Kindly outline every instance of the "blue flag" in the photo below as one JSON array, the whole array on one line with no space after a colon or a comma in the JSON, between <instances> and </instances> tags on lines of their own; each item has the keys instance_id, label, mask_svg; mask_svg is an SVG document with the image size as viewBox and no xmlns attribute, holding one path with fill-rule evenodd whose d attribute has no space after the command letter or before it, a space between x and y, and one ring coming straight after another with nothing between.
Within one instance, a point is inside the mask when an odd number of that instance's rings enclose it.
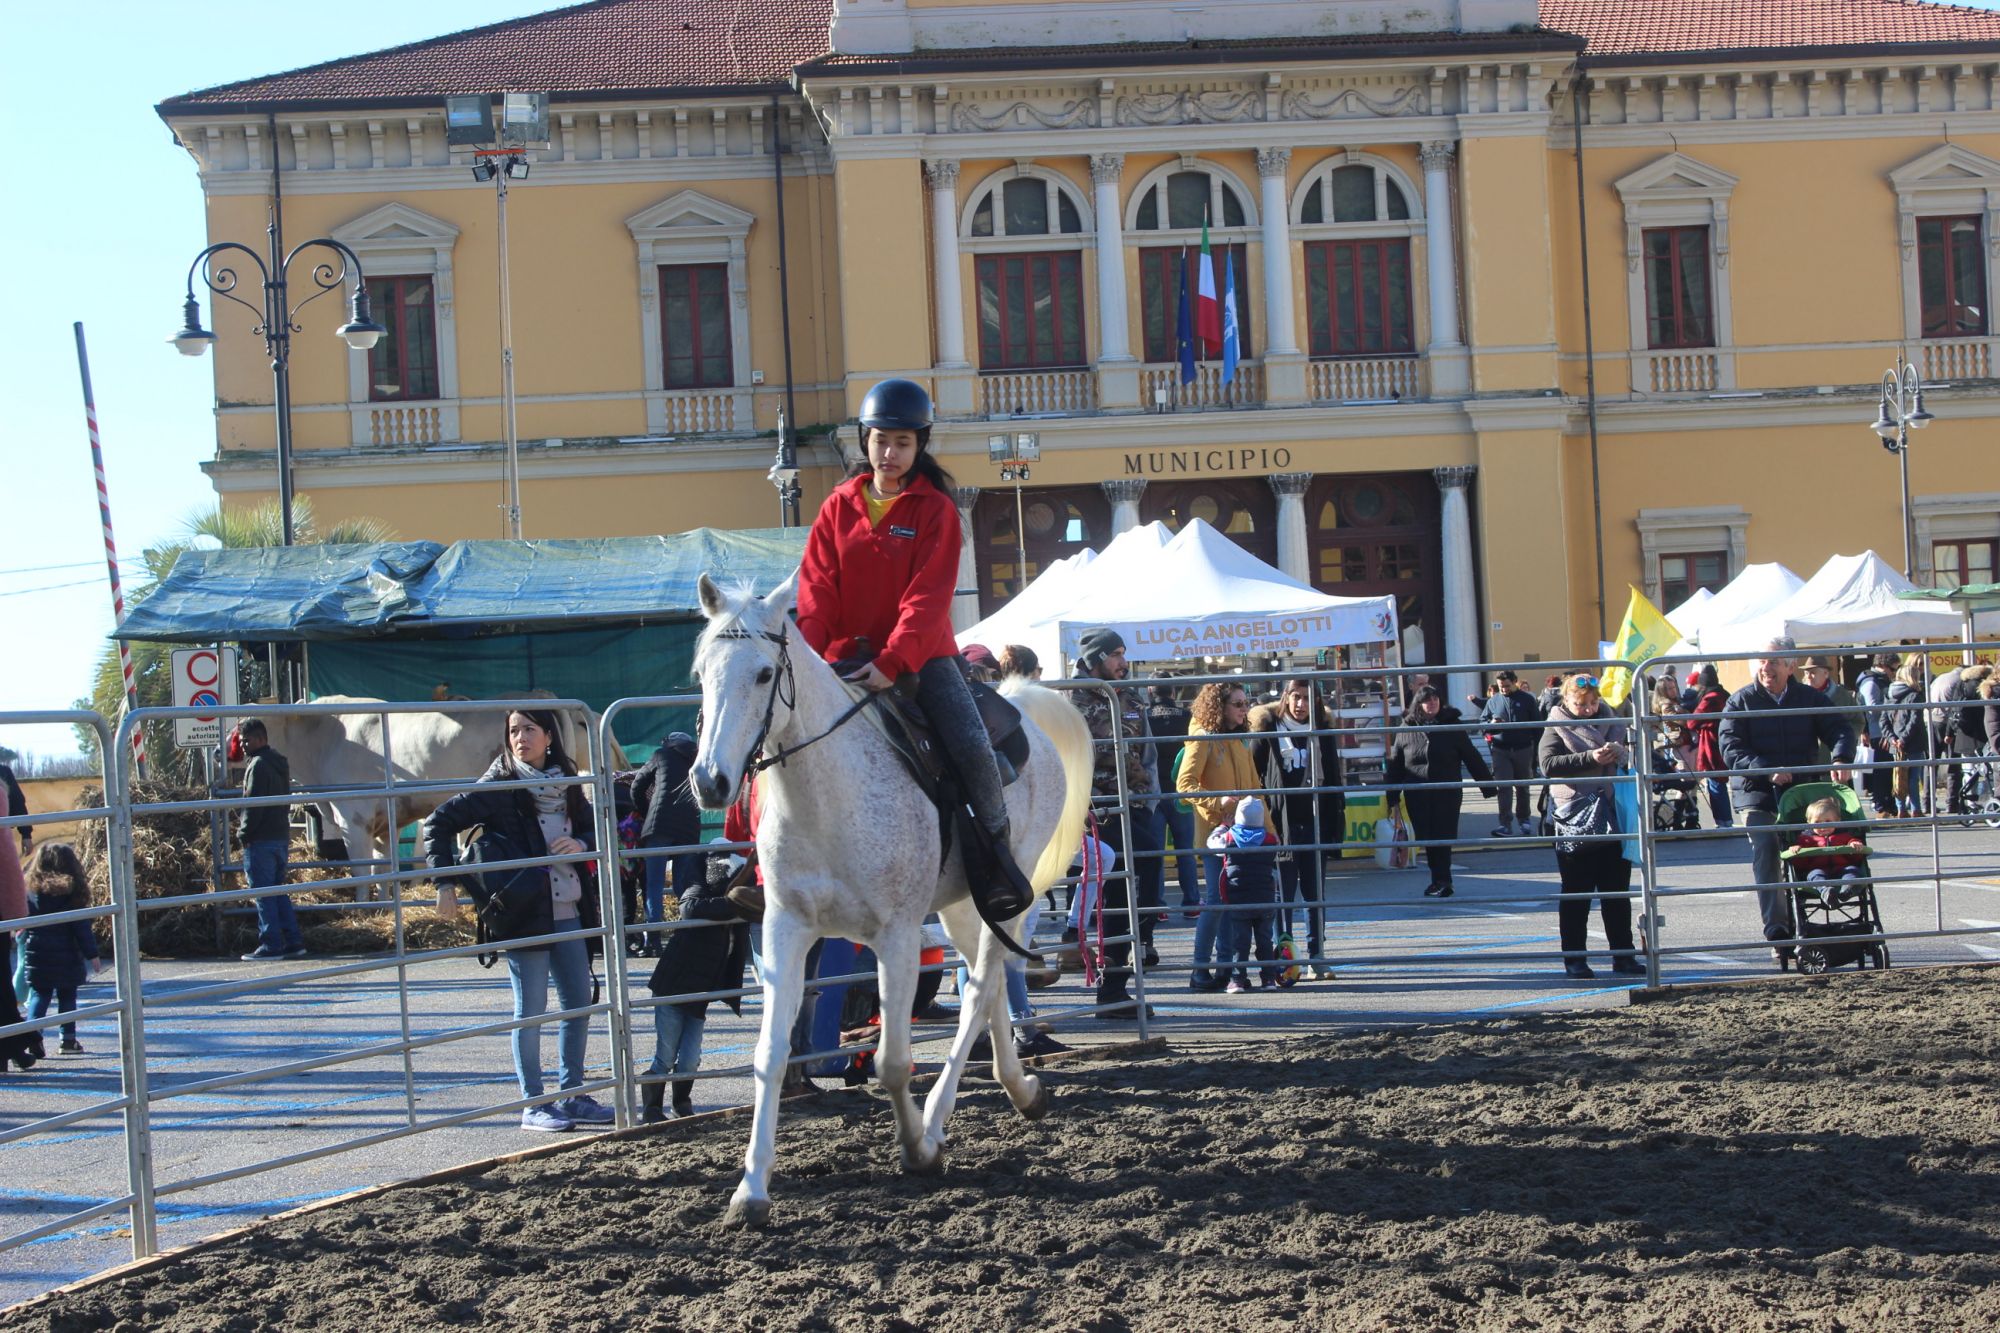
<instances>
[{"instance_id":1,"label":"blue flag","mask_svg":"<svg viewBox=\"0 0 2000 1333\"><path fill-rule=\"evenodd\" d=\"M1176 333L1178 359L1180 367L1180 381L1183 385L1193 382L1196 377L1196 356L1187 267L1187 251L1183 246L1183 260L1180 271Z\"/></svg>"},{"instance_id":2,"label":"blue flag","mask_svg":"<svg viewBox=\"0 0 2000 1333\"><path fill-rule=\"evenodd\" d=\"M1234 268L1232 252L1225 251L1223 258L1224 278L1224 291L1221 314L1222 338L1222 384L1227 385L1233 383L1240 359L1240 337Z\"/></svg>"}]
</instances>

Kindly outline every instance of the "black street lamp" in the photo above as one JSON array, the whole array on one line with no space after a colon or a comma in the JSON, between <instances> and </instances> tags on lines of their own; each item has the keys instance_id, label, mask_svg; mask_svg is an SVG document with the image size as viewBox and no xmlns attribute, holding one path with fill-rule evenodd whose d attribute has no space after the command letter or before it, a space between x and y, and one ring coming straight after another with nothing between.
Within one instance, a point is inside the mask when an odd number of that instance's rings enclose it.
<instances>
[{"instance_id":1,"label":"black street lamp","mask_svg":"<svg viewBox=\"0 0 2000 1333\"><path fill-rule=\"evenodd\" d=\"M1900 465L1905 579L1915 579L1913 524L1910 499L1908 453L1910 428L1921 429L1935 418L1924 406L1923 387L1916 368L1906 363L1899 352L1895 369L1884 373L1878 417L1872 427L1881 439L1884 448L1898 456Z\"/></svg>"},{"instance_id":2,"label":"black street lamp","mask_svg":"<svg viewBox=\"0 0 2000 1333\"><path fill-rule=\"evenodd\" d=\"M183 328L169 340L186 356L199 357L216 341L216 335L201 326L199 305L193 289L197 273L213 294L234 301L260 318L253 331L263 336L273 369L278 451L280 506L284 545L293 545L292 435L289 366L292 333L303 331L296 319L303 306L352 279L349 318L336 332L357 352L370 349L388 331L372 318L361 262L347 245L326 237L303 242L280 258L281 239L275 214L268 229L270 262L248 247L236 242L216 243L197 253L188 273ZM299 254L316 247L332 251L339 265L322 260L314 264L309 275L316 289L296 306L288 306L288 270ZM255 265L262 280L263 310L234 294L239 281L233 268L215 266L215 257L229 251L240 251Z\"/></svg>"}]
</instances>

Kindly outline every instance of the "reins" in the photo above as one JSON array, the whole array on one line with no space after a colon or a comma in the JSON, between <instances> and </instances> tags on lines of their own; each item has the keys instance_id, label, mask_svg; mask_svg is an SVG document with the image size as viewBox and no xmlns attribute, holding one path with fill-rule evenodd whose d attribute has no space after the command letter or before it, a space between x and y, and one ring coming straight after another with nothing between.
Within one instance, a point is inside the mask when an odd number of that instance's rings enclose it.
<instances>
[{"instance_id":1,"label":"reins","mask_svg":"<svg viewBox=\"0 0 2000 1333\"><path fill-rule=\"evenodd\" d=\"M742 766L747 777L783 763L839 729L876 699L874 692L865 693L843 712L822 732L796 745L778 750L768 755L761 754L771 728L777 704L782 700L789 709L796 703L796 682L789 650L789 635L762 630L754 635L749 630L733 627L715 632L714 638L745 639L761 636L779 646L779 663L766 704L760 727L747 752Z\"/></svg>"}]
</instances>

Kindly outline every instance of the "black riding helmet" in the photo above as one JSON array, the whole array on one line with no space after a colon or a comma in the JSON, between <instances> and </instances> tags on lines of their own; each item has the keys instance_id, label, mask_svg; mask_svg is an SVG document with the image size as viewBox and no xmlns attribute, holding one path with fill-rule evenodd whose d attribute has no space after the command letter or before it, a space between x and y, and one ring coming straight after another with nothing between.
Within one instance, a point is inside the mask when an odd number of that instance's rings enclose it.
<instances>
[{"instance_id":1,"label":"black riding helmet","mask_svg":"<svg viewBox=\"0 0 2000 1333\"><path fill-rule=\"evenodd\" d=\"M895 430L916 431L919 450L927 448L932 426L933 409L931 397L922 386L910 380L897 378L882 381L871 389L862 403L859 414L859 439L865 455L868 429Z\"/></svg>"}]
</instances>

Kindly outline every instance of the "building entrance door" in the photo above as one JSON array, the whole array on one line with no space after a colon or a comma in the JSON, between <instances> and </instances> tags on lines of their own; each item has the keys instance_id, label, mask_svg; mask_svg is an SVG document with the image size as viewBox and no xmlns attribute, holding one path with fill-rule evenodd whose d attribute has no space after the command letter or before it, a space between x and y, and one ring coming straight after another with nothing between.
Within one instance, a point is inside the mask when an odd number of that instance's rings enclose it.
<instances>
[{"instance_id":1,"label":"building entrance door","mask_svg":"<svg viewBox=\"0 0 2000 1333\"><path fill-rule=\"evenodd\" d=\"M1436 486L1428 472L1414 473L1321 475L1307 492L1308 541L1313 581L1322 591L1339 596L1396 596L1406 664L1438 663L1444 660L1440 499Z\"/></svg>"},{"instance_id":2,"label":"building entrance door","mask_svg":"<svg viewBox=\"0 0 2000 1333\"><path fill-rule=\"evenodd\" d=\"M1049 565L1089 547L1102 550L1111 538L1111 504L1098 486L1079 486L1024 489L1019 500L1025 528L1026 569L1021 569L1016 534L1016 497L1012 486L983 489L973 508L972 523L981 617L991 615Z\"/></svg>"}]
</instances>

